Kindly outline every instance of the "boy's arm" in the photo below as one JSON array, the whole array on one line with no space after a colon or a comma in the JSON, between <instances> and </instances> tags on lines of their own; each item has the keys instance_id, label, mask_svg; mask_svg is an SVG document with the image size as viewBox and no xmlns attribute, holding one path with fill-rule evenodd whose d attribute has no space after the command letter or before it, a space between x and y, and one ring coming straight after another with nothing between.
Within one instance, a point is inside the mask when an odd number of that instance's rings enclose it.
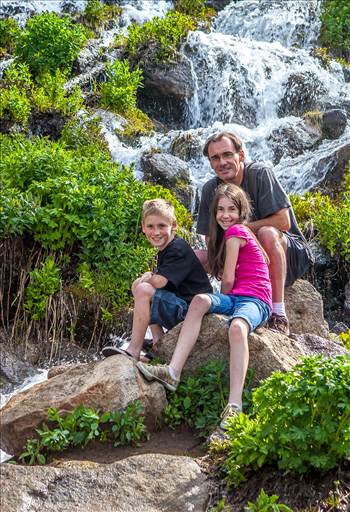
<instances>
[{"instance_id":1,"label":"boy's arm","mask_svg":"<svg viewBox=\"0 0 350 512\"><path fill-rule=\"evenodd\" d=\"M221 293L228 294L232 290L235 279L235 270L238 258L239 250L241 245L245 245L246 242L244 240L237 237L232 237L226 240L226 254L224 268L222 276L221 285Z\"/></svg>"},{"instance_id":2,"label":"boy's arm","mask_svg":"<svg viewBox=\"0 0 350 512\"><path fill-rule=\"evenodd\" d=\"M162 275L151 272L145 272L139 279L138 283L145 282L146 282L150 284L155 288L161 288L165 287L168 282L168 279L163 276L160 276Z\"/></svg>"}]
</instances>

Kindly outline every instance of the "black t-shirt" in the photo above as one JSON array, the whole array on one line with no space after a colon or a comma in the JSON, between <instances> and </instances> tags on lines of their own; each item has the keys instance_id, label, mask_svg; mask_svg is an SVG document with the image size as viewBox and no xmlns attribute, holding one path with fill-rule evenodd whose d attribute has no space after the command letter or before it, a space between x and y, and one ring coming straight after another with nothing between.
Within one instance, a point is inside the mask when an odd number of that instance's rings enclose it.
<instances>
[{"instance_id":1,"label":"black t-shirt","mask_svg":"<svg viewBox=\"0 0 350 512\"><path fill-rule=\"evenodd\" d=\"M259 163L252 163L250 164L245 164L243 178L241 187L247 194L251 201L252 211L252 221L260 220L271 215L284 208L289 208L291 227L289 232L297 236L302 240L305 240L297 224L293 210L289 199L273 172L270 168ZM209 235L209 230L210 208L216 189L222 182L218 177L214 177L203 186L197 223L197 233L204 235Z\"/></svg>"},{"instance_id":2,"label":"black t-shirt","mask_svg":"<svg viewBox=\"0 0 350 512\"><path fill-rule=\"evenodd\" d=\"M168 279L168 284L163 288L174 293L179 297L183 299L188 303L192 300L193 296L199 293L212 293L212 287L205 271L194 252L187 242L183 239L175 235L174 239L166 246L164 250L158 252L157 259L157 266L156 273Z\"/></svg>"}]
</instances>

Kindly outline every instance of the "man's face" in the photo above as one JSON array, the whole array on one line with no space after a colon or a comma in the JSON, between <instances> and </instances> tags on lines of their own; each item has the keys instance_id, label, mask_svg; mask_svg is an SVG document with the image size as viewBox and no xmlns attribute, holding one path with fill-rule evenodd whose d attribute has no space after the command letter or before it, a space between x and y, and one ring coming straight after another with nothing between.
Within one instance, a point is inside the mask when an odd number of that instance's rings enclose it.
<instances>
[{"instance_id":1,"label":"man's face","mask_svg":"<svg viewBox=\"0 0 350 512\"><path fill-rule=\"evenodd\" d=\"M166 218L162 216L158 215L148 215L142 223L142 228L143 232L152 246L160 250L164 250L167 245L174 239L174 231L176 228L176 222L172 223Z\"/></svg>"},{"instance_id":2,"label":"man's face","mask_svg":"<svg viewBox=\"0 0 350 512\"><path fill-rule=\"evenodd\" d=\"M232 141L226 137L225 137L215 142L210 142L208 149L208 157L212 168L221 180L226 183L232 183L237 185L241 184L243 177L243 168L244 154L242 150L238 152L235 148Z\"/></svg>"}]
</instances>

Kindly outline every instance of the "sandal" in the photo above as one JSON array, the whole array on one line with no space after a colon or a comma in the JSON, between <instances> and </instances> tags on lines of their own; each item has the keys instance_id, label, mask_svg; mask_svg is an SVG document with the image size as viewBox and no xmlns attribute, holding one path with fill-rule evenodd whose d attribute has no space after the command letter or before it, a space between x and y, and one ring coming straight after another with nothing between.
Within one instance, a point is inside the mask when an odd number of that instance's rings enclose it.
<instances>
[{"instance_id":1,"label":"sandal","mask_svg":"<svg viewBox=\"0 0 350 512\"><path fill-rule=\"evenodd\" d=\"M129 352L125 349L119 348L121 347L111 346L106 346L104 347L103 347L101 352L104 357L109 357L115 355L124 355L136 361L138 360ZM148 362L152 360L154 357L152 353L148 352L141 352L140 356L142 357L144 362Z\"/></svg>"}]
</instances>

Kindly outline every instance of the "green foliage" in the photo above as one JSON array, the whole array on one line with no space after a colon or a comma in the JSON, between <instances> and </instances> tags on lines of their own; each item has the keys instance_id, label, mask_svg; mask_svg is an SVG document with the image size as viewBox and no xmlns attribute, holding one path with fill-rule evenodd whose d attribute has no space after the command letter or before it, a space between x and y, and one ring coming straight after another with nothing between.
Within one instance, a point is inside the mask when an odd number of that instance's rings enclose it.
<instances>
[{"instance_id":1,"label":"green foliage","mask_svg":"<svg viewBox=\"0 0 350 512\"><path fill-rule=\"evenodd\" d=\"M131 72L129 68L129 64L127 60L120 61L116 60L111 64L107 62L106 69L107 80L100 85L101 99L101 105L107 108L111 108L117 112L122 113L128 110L136 107L136 97L137 89L142 86L142 74L141 70L137 69Z\"/></svg>"},{"instance_id":2,"label":"green foliage","mask_svg":"<svg viewBox=\"0 0 350 512\"><path fill-rule=\"evenodd\" d=\"M107 5L103 3L99 0L88 0L83 16L81 18L81 22L88 27L93 30L98 35L101 29L105 28L109 21L120 16L122 9L115 5Z\"/></svg>"},{"instance_id":3,"label":"green foliage","mask_svg":"<svg viewBox=\"0 0 350 512\"><path fill-rule=\"evenodd\" d=\"M206 0L175 0L175 10L184 14L191 16L197 20L202 21L210 21L212 17L216 14L215 10L206 6L207 3Z\"/></svg>"},{"instance_id":4,"label":"green foliage","mask_svg":"<svg viewBox=\"0 0 350 512\"><path fill-rule=\"evenodd\" d=\"M342 342L347 349L350 350L350 329L346 332L344 332L339 335L339 337Z\"/></svg>"},{"instance_id":5,"label":"green foliage","mask_svg":"<svg viewBox=\"0 0 350 512\"><path fill-rule=\"evenodd\" d=\"M227 362L219 360L215 360L209 362L199 369L198 374L183 379L180 384L175 393L171 393L168 398L168 404L165 410L165 420L172 428L184 422L193 428L193 426L201 431L200 435L207 436L210 431L216 427L219 421L220 415L227 402L229 387ZM244 399L244 406L248 408L249 391L245 388ZM252 375L250 371L248 378L248 385L249 387Z\"/></svg>"},{"instance_id":6,"label":"green foliage","mask_svg":"<svg viewBox=\"0 0 350 512\"><path fill-rule=\"evenodd\" d=\"M59 291L61 282L60 280L59 271L52 257L48 257L44 262L41 269L35 269L29 273L30 278L30 282L26 290L24 307L26 311L30 313L33 320L41 320L45 315L47 301L49 297Z\"/></svg>"},{"instance_id":7,"label":"green foliage","mask_svg":"<svg viewBox=\"0 0 350 512\"><path fill-rule=\"evenodd\" d=\"M270 496L266 493L265 493L264 489L261 489L258 497L255 503L248 502L248 506L244 507L246 512L294 512L287 505L277 503L279 496L275 495Z\"/></svg>"},{"instance_id":8,"label":"green foliage","mask_svg":"<svg viewBox=\"0 0 350 512\"><path fill-rule=\"evenodd\" d=\"M114 446L138 443L142 440L147 439L149 435L144 424L143 411L143 406L139 401L129 402L125 410L101 413L93 408L81 405L65 416L61 416L56 408L48 408L48 418L51 428L45 423L36 431L41 439L28 439L24 453L18 459L29 464L46 464L46 454L52 451L61 452L72 446L85 447L91 440L114 441Z\"/></svg>"},{"instance_id":9,"label":"green foliage","mask_svg":"<svg viewBox=\"0 0 350 512\"><path fill-rule=\"evenodd\" d=\"M349 57L350 39L350 3L346 0L325 0L322 5L322 9L321 18L322 22L321 33L321 40L324 45L338 52L343 53Z\"/></svg>"},{"instance_id":10,"label":"green foliage","mask_svg":"<svg viewBox=\"0 0 350 512\"><path fill-rule=\"evenodd\" d=\"M112 162L108 153L100 150L96 145L87 145L79 152L69 149L61 142L52 142L42 138L26 139L22 136L12 137L2 135L0 139L2 155L0 168L3 190L0 206L0 235L7 236L29 234L45 248L51 251L62 251L77 256L81 263L87 263L94 277L94 291L102 294L118 308L129 303L131 283L139 275L147 270L155 251L149 244L140 229L140 219L143 201L157 197L172 199L180 226L188 228L191 223L189 214L171 192L159 186L153 187L136 179L132 169Z\"/></svg>"},{"instance_id":11,"label":"green foliage","mask_svg":"<svg viewBox=\"0 0 350 512\"><path fill-rule=\"evenodd\" d=\"M13 121L19 123L25 127L27 126L31 108L30 107L30 101L27 97L26 93L20 89L17 85L13 85L12 87L8 88L0 88L0 118L3 120Z\"/></svg>"},{"instance_id":12,"label":"green foliage","mask_svg":"<svg viewBox=\"0 0 350 512\"><path fill-rule=\"evenodd\" d=\"M45 72L37 78L37 85L33 91L32 96L33 105L41 112L52 110L58 111L67 116L73 116L83 105L83 99L81 95L81 89L75 85L70 93L68 93L64 86L66 81L66 76L58 68L55 73Z\"/></svg>"},{"instance_id":13,"label":"green foliage","mask_svg":"<svg viewBox=\"0 0 350 512\"><path fill-rule=\"evenodd\" d=\"M291 201L298 221L305 227L312 220L315 228L317 237L322 245L327 248L332 256L337 255L342 257L345 262L350 262L350 163L344 175L344 190L334 201L328 196L318 192L314 194L306 193L304 197L295 196L291 196Z\"/></svg>"},{"instance_id":14,"label":"green foliage","mask_svg":"<svg viewBox=\"0 0 350 512\"><path fill-rule=\"evenodd\" d=\"M66 149L74 150L75 154L83 154L86 156L87 152L103 152L108 150L108 145L101 133L100 117L96 117L92 118L86 115L87 116L80 116L79 120L73 118L66 123L61 133L61 142Z\"/></svg>"},{"instance_id":15,"label":"green foliage","mask_svg":"<svg viewBox=\"0 0 350 512\"><path fill-rule=\"evenodd\" d=\"M1 47L0 50L4 49L8 51L8 52L12 52L14 49L18 35L20 34L20 29L16 20L12 18L6 18L4 19L0 19L0 43Z\"/></svg>"},{"instance_id":16,"label":"green foliage","mask_svg":"<svg viewBox=\"0 0 350 512\"><path fill-rule=\"evenodd\" d=\"M126 50L129 57L135 56L139 50L145 47L153 48L153 57L156 62L161 63L167 63L174 59L176 51L184 40L190 30L196 29L196 23L192 17L178 12L169 11L165 18L154 17L152 20L141 25L134 23L128 28L128 37L126 43Z\"/></svg>"},{"instance_id":17,"label":"green foliage","mask_svg":"<svg viewBox=\"0 0 350 512\"><path fill-rule=\"evenodd\" d=\"M244 479L248 468L257 469L268 463L276 463L280 469L287 470L302 474L312 470L325 471L332 469L343 459L350 456L350 359L348 354L327 359L321 356L304 358L302 362L286 373L277 371L253 392L253 417L242 414L230 420L227 431L230 438L225 466L229 483L239 484Z\"/></svg>"},{"instance_id":18,"label":"green foliage","mask_svg":"<svg viewBox=\"0 0 350 512\"><path fill-rule=\"evenodd\" d=\"M38 75L48 71L54 74L58 68L66 72L70 72L74 61L87 40L85 30L81 25L73 23L69 16L58 17L56 13L44 12L29 19L26 26L25 30L18 36L15 51L16 56L23 62L27 63L33 73Z\"/></svg>"}]
</instances>

